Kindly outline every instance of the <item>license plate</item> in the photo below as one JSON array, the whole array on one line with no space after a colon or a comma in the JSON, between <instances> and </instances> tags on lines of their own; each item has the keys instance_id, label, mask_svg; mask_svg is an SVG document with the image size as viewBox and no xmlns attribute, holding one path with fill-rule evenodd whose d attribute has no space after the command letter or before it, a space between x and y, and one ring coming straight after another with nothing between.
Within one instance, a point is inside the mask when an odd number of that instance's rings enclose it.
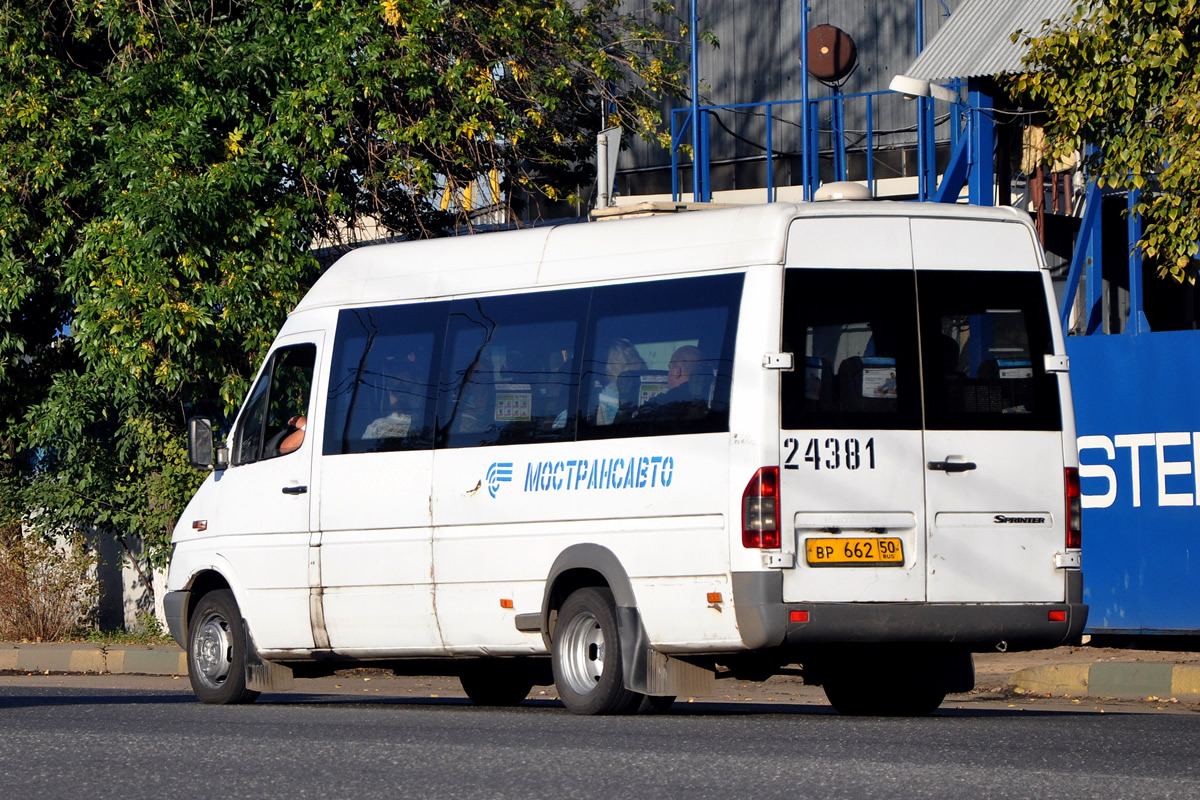
<instances>
[{"instance_id":1,"label":"license plate","mask_svg":"<svg viewBox=\"0 0 1200 800\"><path fill-rule=\"evenodd\" d=\"M846 565L887 566L903 566L904 562L901 538L889 537L887 538L812 538L805 540L807 563L811 566L842 566Z\"/></svg>"}]
</instances>

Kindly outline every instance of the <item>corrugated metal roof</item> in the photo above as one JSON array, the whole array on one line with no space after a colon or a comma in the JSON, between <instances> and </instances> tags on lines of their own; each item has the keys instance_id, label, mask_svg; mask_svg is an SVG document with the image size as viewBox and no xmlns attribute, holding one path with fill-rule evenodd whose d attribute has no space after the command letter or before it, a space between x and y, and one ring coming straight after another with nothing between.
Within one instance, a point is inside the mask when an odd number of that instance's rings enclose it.
<instances>
[{"instance_id":1,"label":"corrugated metal roof","mask_svg":"<svg viewBox=\"0 0 1200 800\"><path fill-rule=\"evenodd\" d=\"M1023 30L1035 33L1040 31L1043 20L1059 20L1063 15L1073 13L1076 7L1087 0L965 0L954 12L925 49L903 73L908 76L933 81L994 75L1007 72L1019 72L1026 47L1019 42L1013 43L1010 38L1014 31Z\"/></svg>"}]
</instances>

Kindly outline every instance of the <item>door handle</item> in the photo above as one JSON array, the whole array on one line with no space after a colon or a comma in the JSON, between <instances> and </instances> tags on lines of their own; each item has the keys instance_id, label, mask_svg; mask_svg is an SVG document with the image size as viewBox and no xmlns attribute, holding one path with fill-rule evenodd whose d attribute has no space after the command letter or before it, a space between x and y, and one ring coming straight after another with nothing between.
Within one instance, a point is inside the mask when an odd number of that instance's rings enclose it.
<instances>
[{"instance_id":1,"label":"door handle","mask_svg":"<svg viewBox=\"0 0 1200 800\"><path fill-rule=\"evenodd\" d=\"M930 461L927 466L930 470L939 471L943 471L949 473L956 473L969 471L977 469L977 464L973 462Z\"/></svg>"},{"instance_id":2,"label":"door handle","mask_svg":"<svg viewBox=\"0 0 1200 800\"><path fill-rule=\"evenodd\" d=\"M283 494L296 495L307 493L307 486L294 486L290 487L283 487L282 490Z\"/></svg>"}]
</instances>

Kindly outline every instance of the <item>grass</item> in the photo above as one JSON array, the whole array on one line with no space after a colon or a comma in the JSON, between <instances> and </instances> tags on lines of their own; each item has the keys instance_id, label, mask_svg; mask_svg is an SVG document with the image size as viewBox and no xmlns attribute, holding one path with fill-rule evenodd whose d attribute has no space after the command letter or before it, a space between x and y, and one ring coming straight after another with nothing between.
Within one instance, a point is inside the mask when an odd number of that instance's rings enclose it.
<instances>
[{"instance_id":1,"label":"grass","mask_svg":"<svg viewBox=\"0 0 1200 800\"><path fill-rule=\"evenodd\" d=\"M94 630L83 633L79 640L100 646L123 645L175 645L174 640L162 626L153 614L145 614L138 617L138 629L133 631L102 631Z\"/></svg>"},{"instance_id":2,"label":"grass","mask_svg":"<svg viewBox=\"0 0 1200 800\"><path fill-rule=\"evenodd\" d=\"M153 634L145 632L113 631L89 631L81 637L80 641L101 646L126 645L176 645L174 639L168 634L161 633Z\"/></svg>"}]
</instances>

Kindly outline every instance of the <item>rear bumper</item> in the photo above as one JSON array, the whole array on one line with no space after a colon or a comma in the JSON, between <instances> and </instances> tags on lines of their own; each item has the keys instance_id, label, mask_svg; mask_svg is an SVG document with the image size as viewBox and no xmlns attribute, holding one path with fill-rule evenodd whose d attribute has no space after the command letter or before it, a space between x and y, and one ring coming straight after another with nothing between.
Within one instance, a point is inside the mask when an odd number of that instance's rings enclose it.
<instances>
[{"instance_id":1,"label":"rear bumper","mask_svg":"<svg viewBox=\"0 0 1200 800\"><path fill-rule=\"evenodd\" d=\"M1068 571L1066 601L1059 603L1005 603L983 604L947 603L782 603L782 575L778 572L734 573L733 590L738 623L745 644L752 649L850 643L901 643L952 644L974 650L1009 649L1013 650L1049 648L1079 640L1086 624L1088 608L1082 601L1082 575L1077 571ZM1050 621L1051 612L1063 612L1064 621Z\"/></svg>"}]
</instances>

